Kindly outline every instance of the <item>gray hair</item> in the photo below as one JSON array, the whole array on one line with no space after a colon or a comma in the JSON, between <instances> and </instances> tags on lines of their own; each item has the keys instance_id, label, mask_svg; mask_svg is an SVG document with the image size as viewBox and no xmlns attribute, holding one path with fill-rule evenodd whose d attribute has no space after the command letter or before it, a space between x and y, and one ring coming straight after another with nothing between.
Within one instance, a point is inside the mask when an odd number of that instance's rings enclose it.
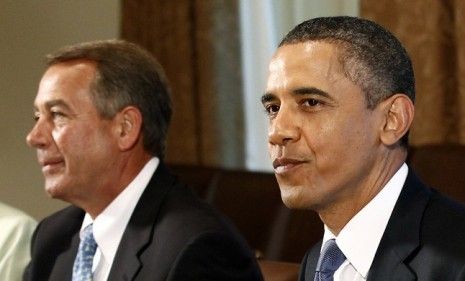
<instances>
[{"instance_id":1,"label":"gray hair","mask_svg":"<svg viewBox=\"0 0 465 281\"><path fill-rule=\"evenodd\" d=\"M163 159L166 143L166 137L172 113L170 91L163 69L154 57L148 52L135 44L120 40L105 40L99 41L87 42L65 47L47 56L47 66L74 60L88 60L96 63L97 73L91 85L91 95L98 112L104 118L112 118L126 106L134 106L140 110L143 118L142 130L144 147L146 151Z\"/></svg>"}]
</instances>

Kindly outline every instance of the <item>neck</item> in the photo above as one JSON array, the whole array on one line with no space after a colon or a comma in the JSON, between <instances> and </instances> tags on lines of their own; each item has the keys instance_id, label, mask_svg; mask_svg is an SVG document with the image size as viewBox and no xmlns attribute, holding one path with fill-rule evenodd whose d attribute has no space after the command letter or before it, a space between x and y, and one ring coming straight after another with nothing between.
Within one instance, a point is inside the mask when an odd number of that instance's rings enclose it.
<instances>
[{"instance_id":1,"label":"neck","mask_svg":"<svg viewBox=\"0 0 465 281\"><path fill-rule=\"evenodd\" d=\"M337 202L318 211L320 218L336 237L347 223L374 198L384 187L387 183L395 174L405 161L406 157L406 151L402 150L402 152L400 153L390 151L383 155L373 168L371 173L360 182L357 187L352 188L353 192L349 198L345 198L342 202Z\"/></svg>"},{"instance_id":2,"label":"neck","mask_svg":"<svg viewBox=\"0 0 465 281\"><path fill-rule=\"evenodd\" d=\"M91 196L84 198L78 202L73 202L71 203L83 209L94 219L105 210L108 205L128 186L141 171L146 164L152 157L151 155L144 152L139 155L129 155L113 166L111 171L105 177L105 182L101 182L100 185Z\"/></svg>"}]
</instances>

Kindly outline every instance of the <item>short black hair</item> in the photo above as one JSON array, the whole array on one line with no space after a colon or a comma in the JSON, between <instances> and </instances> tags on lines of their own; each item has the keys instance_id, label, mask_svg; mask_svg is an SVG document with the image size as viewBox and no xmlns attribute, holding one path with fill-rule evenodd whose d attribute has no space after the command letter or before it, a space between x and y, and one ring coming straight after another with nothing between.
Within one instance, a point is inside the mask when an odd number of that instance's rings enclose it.
<instances>
[{"instance_id":1,"label":"short black hair","mask_svg":"<svg viewBox=\"0 0 465 281\"><path fill-rule=\"evenodd\" d=\"M415 102L415 85L413 68L409 55L398 39L384 28L372 21L356 17L342 16L336 17L324 17L314 18L303 22L290 31L283 39L279 45L280 46L311 41L321 41L337 45L340 49L339 58L347 78L360 87L365 94L368 108L372 109L382 101L397 93L403 93ZM401 145L408 146L408 131L401 140Z\"/></svg>"}]
</instances>

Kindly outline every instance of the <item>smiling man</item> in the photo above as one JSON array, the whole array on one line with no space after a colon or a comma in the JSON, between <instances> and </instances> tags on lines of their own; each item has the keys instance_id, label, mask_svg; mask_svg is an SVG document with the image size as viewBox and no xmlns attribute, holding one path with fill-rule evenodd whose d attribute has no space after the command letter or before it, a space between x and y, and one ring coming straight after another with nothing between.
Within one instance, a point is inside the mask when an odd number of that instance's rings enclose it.
<instances>
[{"instance_id":1,"label":"smiling man","mask_svg":"<svg viewBox=\"0 0 465 281\"><path fill-rule=\"evenodd\" d=\"M24 275L24 280L71 280L75 281L132 280L169 280L173 281L188 280L263 280L251 251L236 230L209 206L196 198L190 190L169 172L163 161L166 135L171 116L171 104L168 86L162 69L156 60L146 51L134 44L123 41L110 40L83 43L64 48L49 56L46 70L41 80L34 104L35 125L27 136L27 143L35 149L45 180L45 191L52 197L69 202L73 205L42 220L33 235L31 261Z\"/></svg>"},{"instance_id":2,"label":"smiling man","mask_svg":"<svg viewBox=\"0 0 465 281\"><path fill-rule=\"evenodd\" d=\"M413 69L408 55L398 40L382 27L370 21L351 17L329 17L313 19L302 23L285 36L270 63L266 92L261 99L269 118L269 152L284 203L291 208L316 210L324 223L325 231L322 242L313 247L303 259L300 280L393 280L465 280L465 207L444 197L423 184L406 164L409 129L413 120L415 94Z\"/></svg>"}]
</instances>

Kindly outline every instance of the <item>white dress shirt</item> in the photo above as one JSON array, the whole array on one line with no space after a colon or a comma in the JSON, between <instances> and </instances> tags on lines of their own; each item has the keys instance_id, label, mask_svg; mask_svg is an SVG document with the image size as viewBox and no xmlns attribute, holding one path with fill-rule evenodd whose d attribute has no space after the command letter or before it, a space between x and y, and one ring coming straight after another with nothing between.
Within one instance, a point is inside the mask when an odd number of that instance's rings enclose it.
<instances>
[{"instance_id":1,"label":"white dress shirt","mask_svg":"<svg viewBox=\"0 0 465 281\"><path fill-rule=\"evenodd\" d=\"M159 164L159 158L153 157L144 167L138 175L134 179L104 210L104 211L93 220L89 214L85 215L81 229L80 236L82 240L82 232L87 225L93 223L93 232L95 240L98 246L93 262L93 281L107 281L115 255L124 232L137 203L142 194Z\"/></svg>"},{"instance_id":2,"label":"white dress shirt","mask_svg":"<svg viewBox=\"0 0 465 281\"><path fill-rule=\"evenodd\" d=\"M346 224L337 237L325 226L325 229L322 246L327 240L335 238L337 244L346 257L344 263L338 268L334 274L334 281L357 281L366 280L372 263L382 237L394 207L396 203L406 179L408 172L408 166L404 163L401 167L380 192L361 210Z\"/></svg>"}]
</instances>

